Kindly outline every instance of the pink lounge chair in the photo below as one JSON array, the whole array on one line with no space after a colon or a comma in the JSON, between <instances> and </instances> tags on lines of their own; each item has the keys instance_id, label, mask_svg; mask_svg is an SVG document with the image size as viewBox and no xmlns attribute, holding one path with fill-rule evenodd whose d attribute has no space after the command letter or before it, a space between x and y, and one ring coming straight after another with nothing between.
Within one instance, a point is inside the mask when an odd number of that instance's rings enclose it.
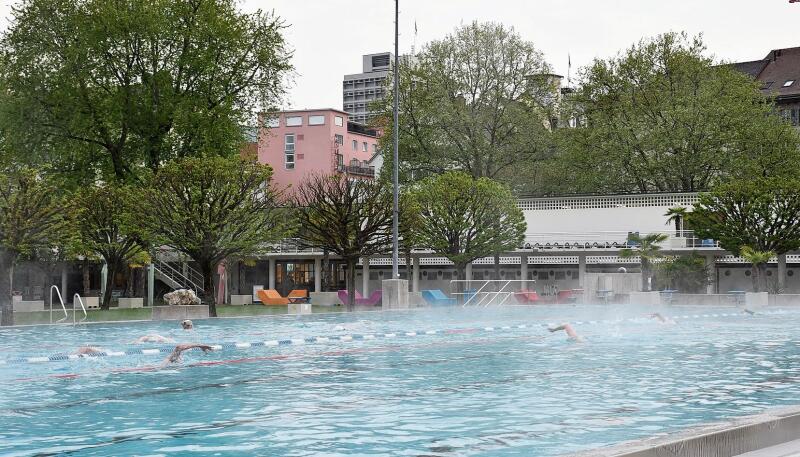
<instances>
[{"instance_id":1,"label":"pink lounge chair","mask_svg":"<svg viewBox=\"0 0 800 457\"><path fill-rule=\"evenodd\" d=\"M382 290L374 290L368 298L364 298L357 290L355 293L355 304L362 306L373 306L377 305L381 302L382 296ZM344 290L338 290L338 296L342 304L347 304L349 299L348 291Z\"/></svg>"}]
</instances>

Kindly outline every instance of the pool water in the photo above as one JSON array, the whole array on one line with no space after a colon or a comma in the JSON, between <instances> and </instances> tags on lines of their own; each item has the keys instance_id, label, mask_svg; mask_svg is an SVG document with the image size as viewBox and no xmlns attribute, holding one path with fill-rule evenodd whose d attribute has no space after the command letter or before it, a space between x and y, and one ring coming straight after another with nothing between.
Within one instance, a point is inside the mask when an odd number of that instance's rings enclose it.
<instances>
[{"instance_id":1,"label":"pool water","mask_svg":"<svg viewBox=\"0 0 800 457\"><path fill-rule=\"evenodd\" d=\"M0 330L0 431L0 456L68 455L272 455L545 456L560 455L674 431L697 424L756 413L768 408L800 403L800 310L771 311L750 316L734 308L540 306L475 309L449 309L208 320L198 322L194 331L179 330L175 322L17 328ZM132 345L130 341L152 332L184 342L219 343L223 348L204 355L199 349L187 352L180 364L157 369L165 353L119 355L140 348L170 348L166 345ZM31 363L25 358L69 353L87 344L118 355ZM544 325L571 321L584 343L569 342L563 332L549 333ZM677 318L674 325L660 323L645 316L653 311ZM221 343L278 341L278 346L239 347Z\"/></svg>"}]
</instances>

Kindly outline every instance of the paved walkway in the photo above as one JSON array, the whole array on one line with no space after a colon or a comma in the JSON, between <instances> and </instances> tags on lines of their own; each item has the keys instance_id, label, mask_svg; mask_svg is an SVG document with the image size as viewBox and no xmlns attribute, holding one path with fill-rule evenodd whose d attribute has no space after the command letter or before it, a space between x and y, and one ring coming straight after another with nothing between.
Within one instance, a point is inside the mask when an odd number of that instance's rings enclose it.
<instances>
[{"instance_id":1,"label":"paved walkway","mask_svg":"<svg viewBox=\"0 0 800 457\"><path fill-rule=\"evenodd\" d=\"M753 451L742 454L736 457L800 457L800 440L793 441L770 447L755 451Z\"/></svg>"}]
</instances>

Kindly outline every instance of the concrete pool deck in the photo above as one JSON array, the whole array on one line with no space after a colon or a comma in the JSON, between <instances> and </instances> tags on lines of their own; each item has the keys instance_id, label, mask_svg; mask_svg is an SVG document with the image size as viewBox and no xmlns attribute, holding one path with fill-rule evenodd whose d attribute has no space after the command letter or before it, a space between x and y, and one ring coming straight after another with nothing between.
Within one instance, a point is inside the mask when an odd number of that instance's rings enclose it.
<instances>
[{"instance_id":1,"label":"concrete pool deck","mask_svg":"<svg viewBox=\"0 0 800 457\"><path fill-rule=\"evenodd\" d=\"M800 406L769 409L760 414L700 426L667 435L629 442L575 454L580 457L755 457L800 456Z\"/></svg>"}]
</instances>

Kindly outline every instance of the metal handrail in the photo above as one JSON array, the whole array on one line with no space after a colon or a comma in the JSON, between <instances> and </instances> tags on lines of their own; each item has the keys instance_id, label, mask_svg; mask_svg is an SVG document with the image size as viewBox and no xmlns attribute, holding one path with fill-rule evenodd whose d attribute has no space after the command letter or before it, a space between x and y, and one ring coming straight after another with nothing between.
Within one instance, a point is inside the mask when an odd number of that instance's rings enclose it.
<instances>
[{"instance_id":1,"label":"metal handrail","mask_svg":"<svg viewBox=\"0 0 800 457\"><path fill-rule=\"evenodd\" d=\"M73 325L77 325L76 324L77 305L79 302L84 314L84 318L79 322L84 322L88 318L88 314L81 297L78 293L75 293L73 297Z\"/></svg>"},{"instance_id":2,"label":"metal handrail","mask_svg":"<svg viewBox=\"0 0 800 457\"><path fill-rule=\"evenodd\" d=\"M50 292L50 323L53 324L53 289L56 293L63 310L64 314L64 318L60 319L56 323L62 322L68 318L68 314L59 289L57 285L51 285Z\"/></svg>"},{"instance_id":3,"label":"metal handrail","mask_svg":"<svg viewBox=\"0 0 800 457\"><path fill-rule=\"evenodd\" d=\"M519 280L450 280L452 295L471 295L462 305L462 307L472 304L478 306L482 305L485 307L490 305L497 298L502 296L502 300L497 306L503 306L509 298L519 291L517 290L506 290L511 284L520 284L535 283L536 281L532 279L521 279ZM463 283L468 285L471 283L483 283L478 290L466 290L463 292L453 292L453 285ZM483 291L491 284L498 284L501 286L495 291ZM477 303L473 303L474 299Z\"/></svg>"},{"instance_id":4,"label":"metal handrail","mask_svg":"<svg viewBox=\"0 0 800 457\"><path fill-rule=\"evenodd\" d=\"M184 285L193 289L197 292L204 293L203 287L197 284L195 280L182 274L182 273L168 263L157 258L154 263L155 267L175 282ZM189 275L196 271L190 268L189 271Z\"/></svg>"}]
</instances>

